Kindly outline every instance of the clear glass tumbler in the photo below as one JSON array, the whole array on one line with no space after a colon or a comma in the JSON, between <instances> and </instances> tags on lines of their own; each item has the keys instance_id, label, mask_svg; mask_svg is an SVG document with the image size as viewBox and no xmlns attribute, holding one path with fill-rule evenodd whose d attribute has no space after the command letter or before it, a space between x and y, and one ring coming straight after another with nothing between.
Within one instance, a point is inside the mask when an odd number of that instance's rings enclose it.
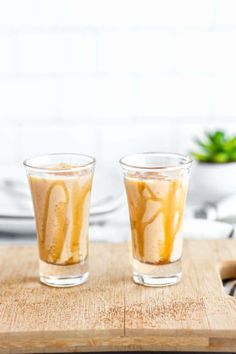
<instances>
[{"instance_id":1,"label":"clear glass tumbler","mask_svg":"<svg viewBox=\"0 0 236 354\"><path fill-rule=\"evenodd\" d=\"M51 154L47 155L31 158L23 162L26 169L30 186L34 208L37 232L39 255L40 278L41 282L51 286L64 287L79 285L85 282L88 278L89 273L88 268L88 235L89 219L90 199L93 176L95 164L95 159L89 156L76 154Z\"/></svg>"},{"instance_id":2,"label":"clear glass tumbler","mask_svg":"<svg viewBox=\"0 0 236 354\"><path fill-rule=\"evenodd\" d=\"M165 286L174 284L180 281L182 273L181 268L182 245L183 241L182 232L182 224L190 170L192 161L189 157L171 153L151 153L142 153L125 156L120 161L124 174L124 178L129 210L131 227L133 280L139 284L149 286Z\"/></svg>"}]
</instances>

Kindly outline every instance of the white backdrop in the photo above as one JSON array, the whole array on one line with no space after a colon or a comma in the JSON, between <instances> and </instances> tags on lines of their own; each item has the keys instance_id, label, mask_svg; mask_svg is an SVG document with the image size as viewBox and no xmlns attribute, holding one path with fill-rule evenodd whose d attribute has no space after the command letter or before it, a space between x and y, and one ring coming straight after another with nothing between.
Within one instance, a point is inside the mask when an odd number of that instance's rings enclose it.
<instances>
[{"instance_id":1,"label":"white backdrop","mask_svg":"<svg viewBox=\"0 0 236 354\"><path fill-rule=\"evenodd\" d=\"M120 155L134 151L157 150L185 152L192 148L192 137L207 128L224 128L231 133L236 133L236 0L45 0L0 0L0 163L7 165L13 164L31 155L48 152L71 151L93 154L101 161L116 161Z\"/></svg>"}]
</instances>

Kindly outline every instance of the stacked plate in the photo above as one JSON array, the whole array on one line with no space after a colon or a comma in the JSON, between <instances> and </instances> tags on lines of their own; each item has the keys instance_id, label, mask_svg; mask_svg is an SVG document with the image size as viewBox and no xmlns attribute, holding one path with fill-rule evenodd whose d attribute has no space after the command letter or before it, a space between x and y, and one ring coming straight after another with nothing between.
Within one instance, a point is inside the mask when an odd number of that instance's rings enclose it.
<instances>
[{"instance_id":1,"label":"stacked plate","mask_svg":"<svg viewBox=\"0 0 236 354\"><path fill-rule=\"evenodd\" d=\"M22 174L20 175L16 168L16 174L11 168L0 180L0 236L14 235L27 236L35 234L35 227L32 203L29 188L26 177ZM107 168L102 167L97 169L94 179L91 207L90 219L92 223L104 221L108 215L117 210L124 204L124 195L122 182L118 174Z\"/></svg>"}]
</instances>

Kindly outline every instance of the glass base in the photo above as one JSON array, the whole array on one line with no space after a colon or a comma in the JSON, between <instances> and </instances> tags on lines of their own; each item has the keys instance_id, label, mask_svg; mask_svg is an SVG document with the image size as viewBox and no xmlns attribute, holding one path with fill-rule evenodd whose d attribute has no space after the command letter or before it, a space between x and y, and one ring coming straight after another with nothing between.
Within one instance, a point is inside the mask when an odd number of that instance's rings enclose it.
<instances>
[{"instance_id":1,"label":"glass base","mask_svg":"<svg viewBox=\"0 0 236 354\"><path fill-rule=\"evenodd\" d=\"M161 287L168 286L176 284L180 281L182 276L181 265L181 260L172 263L161 265L152 265L144 263L134 260L133 263L133 278L134 282L140 285L154 287Z\"/></svg>"},{"instance_id":2,"label":"glass base","mask_svg":"<svg viewBox=\"0 0 236 354\"><path fill-rule=\"evenodd\" d=\"M75 264L71 265L57 265L49 264L41 260L40 260L39 264L40 270L40 281L44 284L54 287L70 287L80 285L86 282L89 276L88 267L88 260L86 260L82 263Z\"/></svg>"}]
</instances>

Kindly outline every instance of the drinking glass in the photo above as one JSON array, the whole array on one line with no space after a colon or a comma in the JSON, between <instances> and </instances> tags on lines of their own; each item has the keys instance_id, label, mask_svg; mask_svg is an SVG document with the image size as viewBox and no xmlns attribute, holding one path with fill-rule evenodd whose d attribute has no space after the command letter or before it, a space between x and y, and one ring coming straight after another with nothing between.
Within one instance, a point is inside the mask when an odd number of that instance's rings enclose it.
<instances>
[{"instance_id":1,"label":"drinking glass","mask_svg":"<svg viewBox=\"0 0 236 354\"><path fill-rule=\"evenodd\" d=\"M29 159L23 162L27 172L33 202L37 233L39 256L39 262L40 278L41 282L51 286L59 287L63 287L79 285L83 283L87 280L89 275L88 264L88 233L89 219L90 199L93 176L95 164L95 159L89 156L77 154L50 154Z\"/></svg>"},{"instance_id":2,"label":"drinking glass","mask_svg":"<svg viewBox=\"0 0 236 354\"><path fill-rule=\"evenodd\" d=\"M148 286L165 286L174 284L180 281L182 272L181 267L182 245L183 241L182 232L182 224L190 170L192 161L189 157L178 154L170 153L163 153L149 152L147 153L141 153L125 156L120 161L123 171L130 217L131 233L133 279L135 283Z\"/></svg>"}]
</instances>

